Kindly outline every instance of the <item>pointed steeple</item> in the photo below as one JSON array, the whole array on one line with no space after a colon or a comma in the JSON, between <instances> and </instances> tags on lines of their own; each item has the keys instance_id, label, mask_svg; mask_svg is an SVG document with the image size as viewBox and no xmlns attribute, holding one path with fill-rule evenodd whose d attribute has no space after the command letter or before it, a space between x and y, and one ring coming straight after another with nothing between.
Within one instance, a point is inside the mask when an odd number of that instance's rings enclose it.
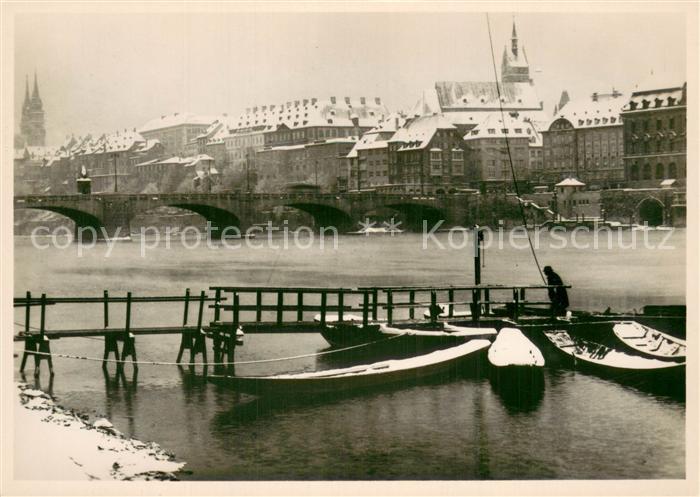
<instances>
[{"instance_id":1,"label":"pointed steeple","mask_svg":"<svg viewBox=\"0 0 700 497\"><path fill-rule=\"evenodd\" d=\"M40 102L40 97L39 93L37 75L35 70L34 79L34 85L32 97L32 100L39 100Z\"/></svg>"},{"instance_id":2,"label":"pointed steeple","mask_svg":"<svg viewBox=\"0 0 700 497\"><path fill-rule=\"evenodd\" d=\"M27 104L30 98L28 80L28 75L26 75L25 78L25 100L24 98L25 105Z\"/></svg>"},{"instance_id":3,"label":"pointed steeple","mask_svg":"<svg viewBox=\"0 0 700 497\"><path fill-rule=\"evenodd\" d=\"M513 23L511 41L511 51L515 58L519 57L518 56L518 40L516 28L515 20L513 17Z\"/></svg>"}]
</instances>

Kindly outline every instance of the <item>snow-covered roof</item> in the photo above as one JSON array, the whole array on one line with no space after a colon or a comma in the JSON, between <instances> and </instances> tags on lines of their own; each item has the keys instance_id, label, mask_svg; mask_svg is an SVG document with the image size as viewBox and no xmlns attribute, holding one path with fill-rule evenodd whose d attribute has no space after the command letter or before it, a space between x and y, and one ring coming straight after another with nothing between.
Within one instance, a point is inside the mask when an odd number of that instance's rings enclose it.
<instances>
[{"instance_id":1,"label":"snow-covered roof","mask_svg":"<svg viewBox=\"0 0 700 497\"><path fill-rule=\"evenodd\" d=\"M232 129L247 129L258 126L264 126L264 131L272 131L283 125L291 129L297 129L316 126L328 126L349 127L353 126L353 118L357 118L359 127L372 127L389 114L388 108L377 98L372 99L361 97L332 97L322 99L312 98L290 101L280 104L251 107L232 121Z\"/></svg>"},{"instance_id":2,"label":"snow-covered roof","mask_svg":"<svg viewBox=\"0 0 700 497\"><path fill-rule=\"evenodd\" d=\"M585 186L585 184L578 180L574 178L569 177L561 181L554 186L559 187L574 187Z\"/></svg>"},{"instance_id":3,"label":"snow-covered roof","mask_svg":"<svg viewBox=\"0 0 700 497\"><path fill-rule=\"evenodd\" d=\"M617 94L617 97L601 98L594 101L590 97L585 99L567 102L554 116L546 125L545 130L549 130L553 123L560 119L566 119L575 129L611 126L621 126L622 122L620 118L620 114L623 106L627 100L622 94Z\"/></svg>"},{"instance_id":4,"label":"snow-covered roof","mask_svg":"<svg viewBox=\"0 0 700 497\"><path fill-rule=\"evenodd\" d=\"M480 139L496 139L509 138L513 139L522 138L527 138L530 146L541 146L542 142L541 136L532 122L527 119L523 118L518 114L503 113L490 113L484 116L483 120L474 128L467 132L463 139L466 141Z\"/></svg>"},{"instance_id":5,"label":"snow-covered roof","mask_svg":"<svg viewBox=\"0 0 700 497\"><path fill-rule=\"evenodd\" d=\"M152 119L142 126L139 130L140 133L148 132L177 126L188 125L211 125L216 119L217 117L197 115L185 112L181 113L172 113L174 114L163 115L158 118Z\"/></svg>"},{"instance_id":6,"label":"snow-covered roof","mask_svg":"<svg viewBox=\"0 0 700 497\"><path fill-rule=\"evenodd\" d=\"M401 143L397 151L421 149L425 148L430 142L435 133L440 129L457 129L452 123L441 114L436 115L417 117L407 120L404 126L399 129L389 141L391 143Z\"/></svg>"},{"instance_id":7,"label":"snow-covered roof","mask_svg":"<svg viewBox=\"0 0 700 497\"><path fill-rule=\"evenodd\" d=\"M159 160L157 159L154 159L147 161L136 164L135 167L138 167L150 165L154 164L159 163Z\"/></svg>"},{"instance_id":8,"label":"snow-covered roof","mask_svg":"<svg viewBox=\"0 0 700 497\"><path fill-rule=\"evenodd\" d=\"M435 90L440 107L438 111L447 112L461 110L500 110L501 104L505 110L541 110L542 106L533 84L525 82L512 82L500 83L500 103L498 89L495 81L480 82L474 81L461 82L443 81L435 83Z\"/></svg>"},{"instance_id":9,"label":"snow-covered roof","mask_svg":"<svg viewBox=\"0 0 700 497\"><path fill-rule=\"evenodd\" d=\"M686 105L686 88L685 83L682 85L678 85L671 87L663 87L656 89L634 91L623 109L626 113L629 111L670 107L681 105Z\"/></svg>"}]
</instances>

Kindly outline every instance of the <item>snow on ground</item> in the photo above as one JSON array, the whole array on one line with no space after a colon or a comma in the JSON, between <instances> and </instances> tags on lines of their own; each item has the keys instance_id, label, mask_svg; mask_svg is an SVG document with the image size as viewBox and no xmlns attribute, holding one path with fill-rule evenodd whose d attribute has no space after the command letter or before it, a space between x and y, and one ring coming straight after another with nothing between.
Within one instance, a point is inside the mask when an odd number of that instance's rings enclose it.
<instances>
[{"instance_id":1,"label":"snow on ground","mask_svg":"<svg viewBox=\"0 0 700 497\"><path fill-rule=\"evenodd\" d=\"M15 479L20 480L167 480L176 479L173 473L183 468L184 463L176 462L173 456L165 452L156 444L127 438L103 418L90 424L77 414L56 405L48 395L40 391L31 389L22 384L17 384L18 393L14 408L15 451L14 455Z\"/></svg>"}]
</instances>

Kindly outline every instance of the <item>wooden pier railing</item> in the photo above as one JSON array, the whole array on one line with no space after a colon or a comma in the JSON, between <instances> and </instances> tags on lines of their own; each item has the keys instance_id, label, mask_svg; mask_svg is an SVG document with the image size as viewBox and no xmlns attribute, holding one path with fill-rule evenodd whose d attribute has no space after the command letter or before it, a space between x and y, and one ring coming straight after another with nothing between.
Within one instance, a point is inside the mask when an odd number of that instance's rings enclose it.
<instances>
[{"instance_id":1,"label":"wooden pier railing","mask_svg":"<svg viewBox=\"0 0 700 497\"><path fill-rule=\"evenodd\" d=\"M134 296L130 291L124 296L111 296L107 290L99 297L49 297L45 294L35 298L30 292L14 299L14 307L24 309L24 323L16 323L24 328L15 335L15 340L25 340L25 350L19 370L24 370L29 355L34 355L36 373L44 359L53 371L49 340L74 337L103 336L105 341L103 364L105 368L110 353L114 355L120 369L128 356L136 364L135 335L181 334L181 341L177 359L179 363L185 350L189 350L191 364L196 354L201 354L206 362L206 337L213 340L214 362L220 362L224 356L232 363L237 333L240 326L248 333L293 332L317 332L330 321L361 321L365 326L374 321L408 321L416 319L416 309L428 309L428 320L454 317L456 308L462 306L470 311L471 320L478 321L483 314L490 314L494 306L504 306L512 318L517 319L525 306L550 306L549 299L527 300L525 295L537 290L541 292L554 287L543 285L468 285L464 286L394 286L347 288L214 286L193 296L188 288L182 296ZM99 328L65 329L47 329L47 308L60 304L102 304L103 327ZM181 324L143 327L132 327L133 304L183 303ZM110 304L123 304L125 308L124 326L113 327L109 322L114 320ZM39 327L32 326L32 309L39 307ZM196 324L191 324L190 305L197 305ZM213 315L205 314L206 309L213 309ZM446 306L446 314L442 314L442 306ZM123 343L120 353L119 342Z\"/></svg>"}]
</instances>

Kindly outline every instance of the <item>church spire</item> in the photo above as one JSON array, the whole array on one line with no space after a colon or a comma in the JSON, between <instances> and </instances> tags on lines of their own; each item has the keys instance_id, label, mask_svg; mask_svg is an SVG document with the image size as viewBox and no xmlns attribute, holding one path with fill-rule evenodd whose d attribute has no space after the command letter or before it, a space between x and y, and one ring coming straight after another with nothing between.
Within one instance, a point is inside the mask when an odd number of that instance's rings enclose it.
<instances>
[{"instance_id":1,"label":"church spire","mask_svg":"<svg viewBox=\"0 0 700 497\"><path fill-rule=\"evenodd\" d=\"M518 40L516 28L515 20L513 17L513 23L511 41L511 51L516 59L518 56Z\"/></svg>"},{"instance_id":2,"label":"church spire","mask_svg":"<svg viewBox=\"0 0 700 497\"><path fill-rule=\"evenodd\" d=\"M29 89L28 79L28 75L25 75L25 96L23 106L26 107L28 106L30 98Z\"/></svg>"},{"instance_id":3,"label":"church spire","mask_svg":"<svg viewBox=\"0 0 700 497\"><path fill-rule=\"evenodd\" d=\"M33 100L40 100L38 85L37 74L35 70L34 77L34 85L32 97Z\"/></svg>"}]
</instances>

